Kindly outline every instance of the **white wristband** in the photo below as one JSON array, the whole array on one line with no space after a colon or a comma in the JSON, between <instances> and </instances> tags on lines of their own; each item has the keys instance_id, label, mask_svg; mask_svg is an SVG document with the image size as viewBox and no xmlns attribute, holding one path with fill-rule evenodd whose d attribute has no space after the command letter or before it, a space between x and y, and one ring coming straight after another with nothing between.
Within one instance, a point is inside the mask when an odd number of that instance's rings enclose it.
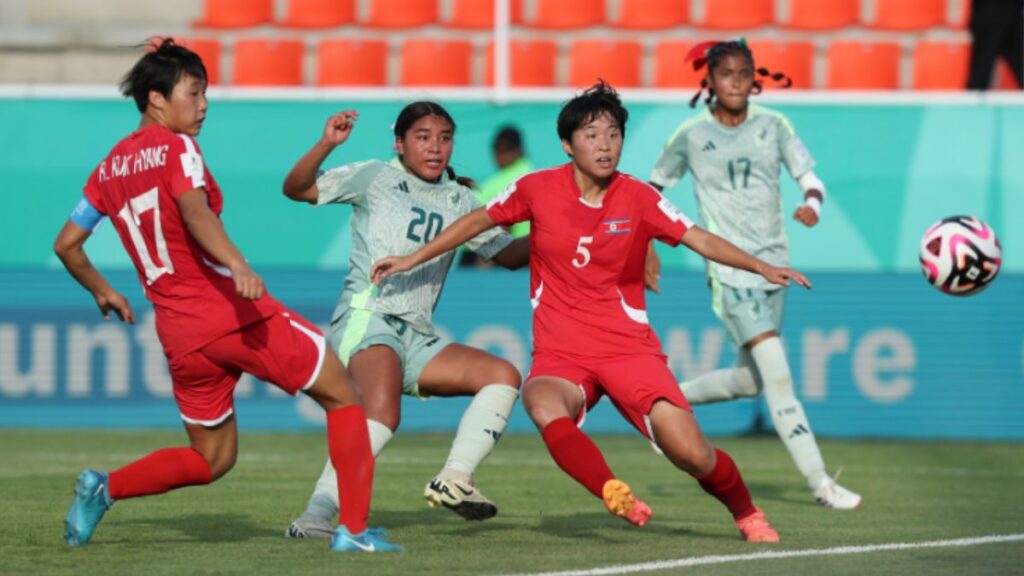
<instances>
[{"instance_id":1,"label":"white wristband","mask_svg":"<svg viewBox=\"0 0 1024 576\"><path fill-rule=\"evenodd\" d=\"M822 208L822 204L819 198L815 196L810 196L804 200L804 205L810 208L815 212L816 216L820 218Z\"/></svg>"}]
</instances>

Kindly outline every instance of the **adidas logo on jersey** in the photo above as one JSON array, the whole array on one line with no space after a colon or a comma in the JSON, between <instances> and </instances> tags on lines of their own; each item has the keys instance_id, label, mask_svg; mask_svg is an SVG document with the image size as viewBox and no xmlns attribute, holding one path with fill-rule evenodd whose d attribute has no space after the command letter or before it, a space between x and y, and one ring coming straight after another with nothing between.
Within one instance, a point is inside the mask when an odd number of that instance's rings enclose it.
<instances>
[{"instance_id":1,"label":"adidas logo on jersey","mask_svg":"<svg viewBox=\"0 0 1024 576\"><path fill-rule=\"evenodd\" d=\"M709 140L704 146L703 145L702 151L709 151L717 149L714 143L714 142Z\"/></svg>"},{"instance_id":2,"label":"adidas logo on jersey","mask_svg":"<svg viewBox=\"0 0 1024 576\"><path fill-rule=\"evenodd\" d=\"M406 181L402 181L395 187L400 191L408 194L409 192L408 185Z\"/></svg>"}]
</instances>

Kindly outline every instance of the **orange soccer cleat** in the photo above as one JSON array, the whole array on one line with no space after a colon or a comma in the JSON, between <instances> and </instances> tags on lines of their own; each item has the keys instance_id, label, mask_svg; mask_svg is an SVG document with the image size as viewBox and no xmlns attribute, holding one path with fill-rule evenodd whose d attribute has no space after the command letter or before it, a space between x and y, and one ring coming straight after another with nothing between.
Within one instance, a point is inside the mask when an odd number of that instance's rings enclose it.
<instances>
[{"instance_id":1,"label":"orange soccer cleat","mask_svg":"<svg viewBox=\"0 0 1024 576\"><path fill-rule=\"evenodd\" d=\"M653 514L651 508L644 502L633 495L629 486L624 482L613 479L606 482L603 487L603 498L606 508L612 513L625 519L632 524L638 527L643 527Z\"/></svg>"}]
</instances>

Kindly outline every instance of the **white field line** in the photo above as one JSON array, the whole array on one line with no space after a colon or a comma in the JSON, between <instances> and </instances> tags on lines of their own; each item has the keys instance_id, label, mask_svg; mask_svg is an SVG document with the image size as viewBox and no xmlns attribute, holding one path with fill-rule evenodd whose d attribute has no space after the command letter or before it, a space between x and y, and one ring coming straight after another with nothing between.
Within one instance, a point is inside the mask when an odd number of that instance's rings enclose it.
<instances>
[{"instance_id":1,"label":"white field line","mask_svg":"<svg viewBox=\"0 0 1024 576\"><path fill-rule=\"evenodd\" d=\"M517 576L600 576L638 573L727 563L821 556L832 556L932 548L961 547L1010 542L1024 541L1024 533L1020 534L994 535L980 537L910 543L899 543L857 546L848 546L819 549L796 550L772 552L772 551L730 555L718 555L597 568L592 569L524 574Z\"/></svg>"}]
</instances>

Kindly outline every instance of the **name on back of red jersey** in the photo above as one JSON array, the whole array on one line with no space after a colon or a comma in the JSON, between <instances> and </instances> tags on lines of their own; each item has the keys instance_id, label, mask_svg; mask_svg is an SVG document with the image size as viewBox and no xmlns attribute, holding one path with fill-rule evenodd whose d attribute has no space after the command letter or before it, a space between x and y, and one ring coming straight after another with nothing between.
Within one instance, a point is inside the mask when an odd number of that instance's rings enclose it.
<instances>
[{"instance_id":1,"label":"name on back of red jersey","mask_svg":"<svg viewBox=\"0 0 1024 576\"><path fill-rule=\"evenodd\" d=\"M111 155L106 162L100 163L99 174L99 180L103 182L116 177L123 177L140 173L151 169L165 166L167 153L169 146L165 144L141 149L134 153L125 155Z\"/></svg>"}]
</instances>

